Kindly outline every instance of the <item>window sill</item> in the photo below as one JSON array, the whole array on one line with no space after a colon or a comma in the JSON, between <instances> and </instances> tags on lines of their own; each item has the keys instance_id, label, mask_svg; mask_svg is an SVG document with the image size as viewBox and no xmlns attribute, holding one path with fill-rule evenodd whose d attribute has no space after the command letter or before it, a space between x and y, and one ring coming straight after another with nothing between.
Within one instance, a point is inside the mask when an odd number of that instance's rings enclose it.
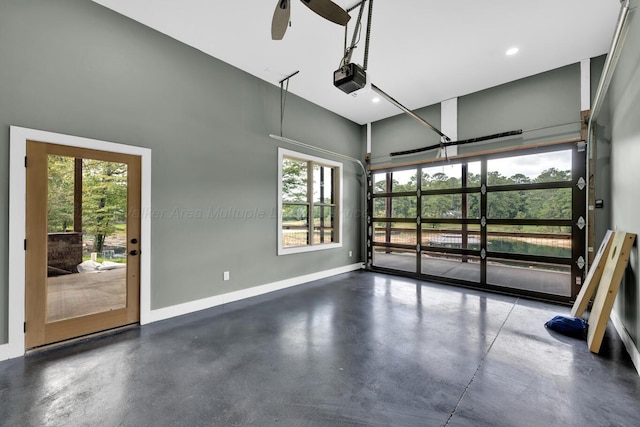
<instances>
[{"instance_id":1,"label":"window sill","mask_svg":"<svg viewBox=\"0 0 640 427\"><path fill-rule=\"evenodd\" d=\"M310 246L305 246L286 248L278 248L278 256L285 255L294 254L298 253L311 252L323 250L340 248L343 246L342 243L329 243L325 244L321 244Z\"/></svg>"}]
</instances>

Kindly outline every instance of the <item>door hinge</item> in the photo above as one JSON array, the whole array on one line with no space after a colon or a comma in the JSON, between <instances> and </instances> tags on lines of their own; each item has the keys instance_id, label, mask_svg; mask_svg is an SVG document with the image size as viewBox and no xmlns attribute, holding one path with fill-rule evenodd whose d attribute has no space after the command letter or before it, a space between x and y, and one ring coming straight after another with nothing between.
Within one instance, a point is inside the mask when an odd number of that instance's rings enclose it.
<instances>
[{"instance_id":1,"label":"door hinge","mask_svg":"<svg viewBox=\"0 0 640 427\"><path fill-rule=\"evenodd\" d=\"M24 161L24 165L26 169L27 166L27 156L25 156Z\"/></svg>"},{"instance_id":2,"label":"door hinge","mask_svg":"<svg viewBox=\"0 0 640 427\"><path fill-rule=\"evenodd\" d=\"M27 241L28 240L24 239L24 249L26 252L27 248Z\"/></svg>"},{"instance_id":3,"label":"door hinge","mask_svg":"<svg viewBox=\"0 0 640 427\"><path fill-rule=\"evenodd\" d=\"M24 322L23 325L23 332L26 333L26 322Z\"/></svg>"}]
</instances>

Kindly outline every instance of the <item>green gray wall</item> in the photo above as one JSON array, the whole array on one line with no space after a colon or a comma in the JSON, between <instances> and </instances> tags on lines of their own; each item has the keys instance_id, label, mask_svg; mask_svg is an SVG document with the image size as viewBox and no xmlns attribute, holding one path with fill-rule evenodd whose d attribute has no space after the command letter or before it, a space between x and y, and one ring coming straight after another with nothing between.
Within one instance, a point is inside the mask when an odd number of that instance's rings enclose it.
<instances>
[{"instance_id":1,"label":"green gray wall","mask_svg":"<svg viewBox=\"0 0 640 427\"><path fill-rule=\"evenodd\" d=\"M153 309L164 307L360 262L360 171L351 163L344 164L344 248L277 257L276 207L277 203L277 143L267 135L280 133L280 89L87 0L0 0L0 263L0 344L7 342L8 247L9 125L14 125L152 148L152 210L161 218L151 220L151 296ZM287 99L284 136L357 158L363 158L364 148L362 127L290 94ZM234 218L187 219L171 213L210 209L246 213L258 211L260 218L246 220ZM222 281L223 271L230 271L231 281Z\"/></svg>"},{"instance_id":2,"label":"green gray wall","mask_svg":"<svg viewBox=\"0 0 640 427\"><path fill-rule=\"evenodd\" d=\"M631 12L629 29L624 47L614 74L607 97L610 121L605 116L600 120L605 127L599 131L604 143L599 140L598 148L605 146L610 137L611 163L611 193L609 197L611 208L610 228L640 234L640 187L638 187L638 166L640 162L640 20L638 8ZM614 308L636 345L640 350L640 320L638 313L640 306L640 259L637 240L631 255L629 264Z\"/></svg>"},{"instance_id":3,"label":"green gray wall","mask_svg":"<svg viewBox=\"0 0 640 427\"><path fill-rule=\"evenodd\" d=\"M573 64L568 66L463 96L458 98L458 140L484 136L512 130L546 128L533 132L527 132L522 136L489 142L458 146L459 155L474 152L532 143L542 140L557 139L580 136L580 64ZM424 153L390 158L388 153L432 145L439 143L439 136L409 117L402 115L376 122L372 126L372 164L397 163L416 161L435 158L439 150L434 150ZM436 127L441 127L440 103L415 111L422 117Z\"/></svg>"},{"instance_id":4,"label":"green gray wall","mask_svg":"<svg viewBox=\"0 0 640 427\"><path fill-rule=\"evenodd\" d=\"M371 123L371 165L407 162L423 158L424 154L390 157L389 153L400 151L410 150L440 143L440 136L407 115L402 113L398 115ZM441 109L440 104L414 110L416 114L437 128L441 128Z\"/></svg>"}]
</instances>

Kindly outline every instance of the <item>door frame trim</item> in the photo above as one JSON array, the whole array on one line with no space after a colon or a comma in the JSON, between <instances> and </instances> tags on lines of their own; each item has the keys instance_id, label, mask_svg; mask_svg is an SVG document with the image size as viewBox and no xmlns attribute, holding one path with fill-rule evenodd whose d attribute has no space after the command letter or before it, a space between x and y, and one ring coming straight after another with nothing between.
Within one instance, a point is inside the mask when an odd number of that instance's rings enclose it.
<instances>
[{"instance_id":1,"label":"door frame trim","mask_svg":"<svg viewBox=\"0 0 640 427\"><path fill-rule=\"evenodd\" d=\"M127 154L140 156L142 165L141 176L141 216L140 250L143 255L140 259L140 325L150 323L151 303L150 293L151 251L150 239L151 221L151 149L111 142L14 126L10 126L10 149L9 216L9 274L8 307L8 359L23 356L25 352L25 336L24 332L25 312L25 258L24 243L26 227L26 176L25 161L27 140Z\"/></svg>"}]
</instances>

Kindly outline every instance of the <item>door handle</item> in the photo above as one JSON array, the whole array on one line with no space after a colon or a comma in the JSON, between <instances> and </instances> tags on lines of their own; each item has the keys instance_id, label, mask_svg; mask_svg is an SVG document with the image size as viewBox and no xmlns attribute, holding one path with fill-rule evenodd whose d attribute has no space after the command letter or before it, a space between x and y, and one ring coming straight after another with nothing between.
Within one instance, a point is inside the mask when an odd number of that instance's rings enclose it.
<instances>
[{"instance_id":1,"label":"door handle","mask_svg":"<svg viewBox=\"0 0 640 427\"><path fill-rule=\"evenodd\" d=\"M129 255L134 256L139 255L140 252L137 250L133 250L129 252Z\"/></svg>"}]
</instances>

